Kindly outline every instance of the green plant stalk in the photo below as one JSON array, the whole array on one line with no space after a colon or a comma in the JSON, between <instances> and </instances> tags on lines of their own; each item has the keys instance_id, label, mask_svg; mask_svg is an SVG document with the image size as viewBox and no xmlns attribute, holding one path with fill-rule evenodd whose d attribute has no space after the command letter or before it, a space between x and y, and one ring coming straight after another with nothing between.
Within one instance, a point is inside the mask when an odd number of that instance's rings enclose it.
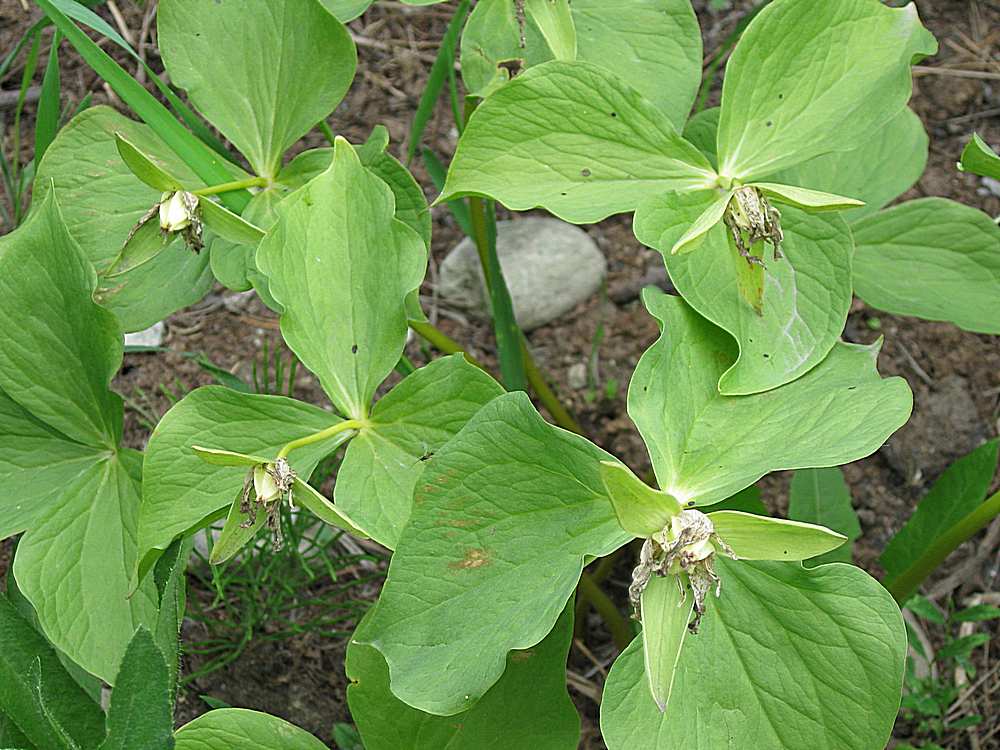
<instances>
[{"instance_id":1,"label":"green plant stalk","mask_svg":"<svg viewBox=\"0 0 1000 750\"><path fill-rule=\"evenodd\" d=\"M605 592L597 585L589 574L583 573L580 579L578 590L594 607L601 616L610 631L615 644L621 651L625 650L634 638L633 630L625 618Z\"/></svg>"},{"instance_id":2,"label":"green plant stalk","mask_svg":"<svg viewBox=\"0 0 1000 750\"><path fill-rule=\"evenodd\" d=\"M233 191L244 190L251 187L266 187L269 183L268 179L263 177L251 177L243 180L233 181L206 187L191 191L194 195L205 196L216 195Z\"/></svg>"},{"instance_id":3,"label":"green plant stalk","mask_svg":"<svg viewBox=\"0 0 1000 750\"><path fill-rule=\"evenodd\" d=\"M522 343L526 365L526 373L529 384L542 404L551 414L557 425L582 435L582 429L565 408L551 389L528 351L522 335ZM462 353L469 363L487 372L487 367L467 352L454 340L428 322L424 321L410 320L409 325L411 329L440 351L446 354Z\"/></svg>"},{"instance_id":4,"label":"green plant stalk","mask_svg":"<svg viewBox=\"0 0 1000 750\"><path fill-rule=\"evenodd\" d=\"M915 593L926 578L959 546L981 530L1000 514L1000 491L985 501L975 510L938 537L913 564L897 577L886 587L898 604L902 605Z\"/></svg>"},{"instance_id":5,"label":"green plant stalk","mask_svg":"<svg viewBox=\"0 0 1000 750\"><path fill-rule=\"evenodd\" d=\"M562 403L554 391L552 390L527 347L527 342L522 332L521 341L526 377L531 388L559 426L580 435L584 434L583 429Z\"/></svg>"},{"instance_id":6,"label":"green plant stalk","mask_svg":"<svg viewBox=\"0 0 1000 750\"><path fill-rule=\"evenodd\" d=\"M614 552L595 561L593 572L589 575L593 583L598 586L603 583L613 570L621 552L624 548L620 548ZM588 609L593 603L583 591L578 589L574 616L575 628L578 636L582 635L581 628Z\"/></svg>"},{"instance_id":7,"label":"green plant stalk","mask_svg":"<svg viewBox=\"0 0 1000 750\"><path fill-rule=\"evenodd\" d=\"M482 267L493 314L495 336L497 341L502 380L509 391L527 390L527 381L525 371L524 348L520 343L521 333L514 317L512 301L497 257L495 235L495 223L491 227L491 220L495 222L495 214L488 202L479 197L473 196L468 199L474 241Z\"/></svg>"},{"instance_id":8,"label":"green plant stalk","mask_svg":"<svg viewBox=\"0 0 1000 750\"><path fill-rule=\"evenodd\" d=\"M285 458L293 451L299 448L329 439L339 434L349 430L359 430L366 424L362 421L358 420L345 420L324 430L303 437L290 442L283 447L278 453L277 458Z\"/></svg>"}]
</instances>

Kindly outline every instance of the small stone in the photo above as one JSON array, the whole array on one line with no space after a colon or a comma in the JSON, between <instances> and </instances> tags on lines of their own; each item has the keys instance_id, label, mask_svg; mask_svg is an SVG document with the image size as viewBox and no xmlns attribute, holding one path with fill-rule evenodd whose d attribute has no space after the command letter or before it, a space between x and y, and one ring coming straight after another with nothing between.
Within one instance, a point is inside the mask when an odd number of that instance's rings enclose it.
<instances>
[{"instance_id":1,"label":"small stone","mask_svg":"<svg viewBox=\"0 0 1000 750\"><path fill-rule=\"evenodd\" d=\"M988 194L991 194L1000 198L1000 181L989 177L982 177L982 185L988 190Z\"/></svg>"},{"instance_id":2,"label":"small stone","mask_svg":"<svg viewBox=\"0 0 1000 750\"><path fill-rule=\"evenodd\" d=\"M571 366L567 373L567 381L570 388L576 390L581 390L587 386L587 367L586 363L580 362Z\"/></svg>"},{"instance_id":3,"label":"small stone","mask_svg":"<svg viewBox=\"0 0 1000 750\"><path fill-rule=\"evenodd\" d=\"M607 272L606 260L594 241L580 228L552 218L530 217L525 219L497 222L497 249L500 263L511 294L516 320L523 330L532 330L561 317L598 290ZM489 315L490 307L476 248L471 239L467 237L447 255L440 268L438 291L444 302L474 313Z\"/></svg>"},{"instance_id":4,"label":"small stone","mask_svg":"<svg viewBox=\"0 0 1000 750\"><path fill-rule=\"evenodd\" d=\"M165 335L165 323L161 321L142 331L130 333L126 333L124 339L124 345L128 347L158 347L162 345Z\"/></svg>"}]
</instances>

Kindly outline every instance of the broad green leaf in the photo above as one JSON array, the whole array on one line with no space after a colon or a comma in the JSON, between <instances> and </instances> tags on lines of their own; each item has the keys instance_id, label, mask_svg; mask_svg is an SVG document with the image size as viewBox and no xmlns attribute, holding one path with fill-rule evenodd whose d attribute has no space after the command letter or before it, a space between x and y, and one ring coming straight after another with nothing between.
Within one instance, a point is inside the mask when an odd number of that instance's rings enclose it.
<instances>
[{"instance_id":1,"label":"broad green leaf","mask_svg":"<svg viewBox=\"0 0 1000 750\"><path fill-rule=\"evenodd\" d=\"M577 36L569 0L525 0L524 7L526 13L532 18L556 60L571 61L577 59Z\"/></svg>"},{"instance_id":2,"label":"broad green leaf","mask_svg":"<svg viewBox=\"0 0 1000 750\"><path fill-rule=\"evenodd\" d=\"M723 89L718 141L721 174L747 182L765 177L825 153L859 148L868 134L889 122L904 108L912 90L910 64L914 57L936 53L936 40L921 24L914 4L896 10L873 0L842 0L833 4L779 0L770 4L751 22L727 64Z\"/></svg>"},{"instance_id":3,"label":"broad green leaf","mask_svg":"<svg viewBox=\"0 0 1000 750\"><path fill-rule=\"evenodd\" d=\"M254 258L258 242L252 245L235 243L220 237L214 237L211 244L211 270L218 281L228 288L237 291L246 291L255 286L266 286L266 278L257 270ZM244 219L265 232L274 224L276 208L287 193L277 185L265 189L256 194L248 204L243 214ZM262 301L266 301L262 295Z\"/></svg>"},{"instance_id":4,"label":"broad green leaf","mask_svg":"<svg viewBox=\"0 0 1000 750\"><path fill-rule=\"evenodd\" d=\"M158 39L165 66L175 84L186 89L193 104L240 150L258 175L274 178L278 173L283 153L336 107L350 87L357 59L353 41L344 26L316 0L249 0L205 3L201 0L163 0L158 11Z\"/></svg>"},{"instance_id":5,"label":"broad green leaf","mask_svg":"<svg viewBox=\"0 0 1000 750\"><path fill-rule=\"evenodd\" d=\"M116 147L116 133L125 138L162 169L190 188L203 184L147 126L131 120L103 105L85 110L64 127L49 148L38 169L33 210L38 210L53 187L70 233L100 274L119 254L132 228L160 200L161 192L142 183L124 163ZM199 301L212 284L208 253L195 254L186 249L179 239L174 238L171 244L150 263L98 292L98 301L116 314L125 331L143 330L176 310ZM232 180L245 176L237 167L230 165Z\"/></svg>"},{"instance_id":6,"label":"broad green leaf","mask_svg":"<svg viewBox=\"0 0 1000 750\"><path fill-rule=\"evenodd\" d=\"M173 726L173 704L171 698L170 674L163 655L148 630L140 627L133 637L123 657L114 689L111 694L107 718L108 736L100 746L100 750L172 750L174 743L172 738Z\"/></svg>"},{"instance_id":7,"label":"broad green leaf","mask_svg":"<svg viewBox=\"0 0 1000 750\"><path fill-rule=\"evenodd\" d=\"M646 538L662 530L670 524L671 519L681 511L682 507L678 501L667 493L655 490L644 483L625 466L614 461L601 461L600 474L606 492L622 529L635 537Z\"/></svg>"},{"instance_id":8,"label":"broad green leaf","mask_svg":"<svg viewBox=\"0 0 1000 750\"><path fill-rule=\"evenodd\" d=\"M33 606L48 638L82 667L111 684L119 660L136 626L155 619L155 600L147 586L128 600L128 570L135 562L135 531L139 500L139 463L132 452L118 452L122 415L121 399L107 387L122 358L122 337L112 315L91 302L95 275L64 227L53 195L49 194L22 228L0 240L0 322L8 332L0 347L0 444L4 448L0 472L7 480L1 515L0 536L23 532L12 567L20 589ZM34 313L26 323L23 311L31 309Z\"/></svg>"},{"instance_id":9,"label":"broad green leaf","mask_svg":"<svg viewBox=\"0 0 1000 750\"><path fill-rule=\"evenodd\" d=\"M16 750L37 750L36 746L22 733L8 716L2 711L0 711L0 747L9 748L13 748Z\"/></svg>"},{"instance_id":10,"label":"broad green leaf","mask_svg":"<svg viewBox=\"0 0 1000 750\"><path fill-rule=\"evenodd\" d=\"M938 537L979 507L986 497L997 469L1000 441L993 439L954 462L940 477L922 499L912 515L889 542L879 560L886 571L885 584L889 584L912 565Z\"/></svg>"},{"instance_id":11,"label":"broad green leaf","mask_svg":"<svg viewBox=\"0 0 1000 750\"><path fill-rule=\"evenodd\" d=\"M147 447L144 468L145 479L139 526L139 576L140 580L176 536L189 534L204 526L241 493L248 466L223 466L207 463L192 446L222 447L235 452L273 457L288 442L330 427L339 421L335 416L316 407L284 397L245 394L220 386L208 386L192 392L165 414L151 437ZM321 458L341 444L336 439L300 448L289 457L292 467L301 477L308 478Z\"/></svg>"},{"instance_id":12,"label":"broad green leaf","mask_svg":"<svg viewBox=\"0 0 1000 750\"><path fill-rule=\"evenodd\" d=\"M475 112L461 138L440 201L468 194L487 194L515 211L541 207L570 222L581 223L595 222L615 213L632 211L645 196L675 189L706 187L714 183L715 175L702 154L678 135L664 115L621 79L593 63L551 61L528 70L494 93Z\"/></svg>"},{"instance_id":13,"label":"broad green leaf","mask_svg":"<svg viewBox=\"0 0 1000 750\"><path fill-rule=\"evenodd\" d=\"M678 239L714 199L715 190L684 193L669 193L641 204L635 215L634 230L638 240L662 253L672 281L685 300L701 314L731 334L739 344L740 356L721 376L718 386L724 394L745 394L765 391L793 381L813 368L827 356L843 330L852 299L851 278L852 239L849 227L836 215L812 215L787 206L782 209L783 260L773 259L771 246L765 243L767 255L762 309L759 315L745 300L737 273L750 265L729 247L728 230L721 222L709 231L695 251L680 255L670 254Z\"/></svg>"},{"instance_id":14,"label":"broad green leaf","mask_svg":"<svg viewBox=\"0 0 1000 750\"><path fill-rule=\"evenodd\" d=\"M580 718L566 691L566 660L573 628L571 607L567 607L550 633L534 648L509 653L503 677L468 711L453 717L442 717L425 713L406 705L390 692L388 667L377 649L352 641L347 651L348 699L352 716L357 724L367 750L441 750L509 750L513 748L531 748L535 750L576 750L580 733Z\"/></svg>"},{"instance_id":15,"label":"broad green leaf","mask_svg":"<svg viewBox=\"0 0 1000 750\"><path fill-rule=\"evenodd\" d=\"M281 320L282 335L301 361L316 374L335 406L347 417L366 418L376 389L395 366L403 350L408 329L404 298L419 286L425 270L427 249L416 232L394 218L394 199L388 187L364 168L351 145L338 137L332 166L279 206L279 218L257 250L257 265L268 278L270 291L284 310Z\"/></svg>"},{"instance_id":16,"label":"broad green leaf","mask_svg":"<svg viewBox=\"0 0 1000 750\"><path fill-rule=\"evenodd\" d=\"M925 198L904 203L859 221L853 227L857 247L854 259L854 283L856 294L872 307L899 315L911 315L927 319L947 321L972 332L1000 334L1000 316L996 313L1000 298L1000 230L989 216L973 208L941 198Z\"/></svg>"},{"instance_id":17,"label":"broad green leaf","mask_svg":"<svg viewBox=\"0 0 1000 750\"><path fill-rule=\"evenodd\" d=\"M93 304L89 297L95 282L93 273L66 228L54 196L50 192L30 218L16 231L0 239L0 329L6 332L0 351L0 388L24 409L69 439L88 446L115 448L121 436L122 405L120 397L108 390L109 382L122 363L122 343L117 323L111 314ZM30 318L25 318L25 310L32 310Z\"/></svg>"},{"instance_id":18,"label":"broad green leaf","mask_svg":"<svg viewBox=\"0 0 1000 750\"><path fill-rule=\"evenodd\" d=\"M642 630L642 646L646 679L655 704L661 713L666 711L673 688L676 672L694 603L694 597L689 594L683 602L678 584L672 576L661 577L653 575L641 596Z\"/></svg>"},{"instance_id":19,"label":"broad green leaf","mask_svg":"<svg viewBox=\"0 0 1000 750\"><path fill-rule=\"evenodd\" d=\"M229 708L213 710L180 727L175 733L175 750L326 750L326 746L311 734L300 728L274 716L246 709Z\"/></svg>"},{"instance_id":20,"label":"broad green leaf","mask_svg":"<svg viewBox=\"0 0 1000 750\"><path fill-rule=\"evenodd\" d=\"M751 560L802 561L828 552L842 546L847 537L821 526L795 521L724 510L710 513L709 517L719 535L740 559Z\"/></svg>"},{"instance_id":21,"label":"broad green leaf","mask_svg":"<svg viewBox=\"0 0 1000 750\"><path fill-rule=\"evenodd\" d=\"M367 627L354 638L381 651L389 666L393 693L407 704L430 713L449 715L466 710L476 703L502 675L509 650L534 647L550 631L578 582L586 556L604 556L631 538L620 530L600 479L599 462L611 458L586 440L543 422L523 391L500 396L481 409L426 465L416 490L412 515L401 536L378 604Z\"/></svg>"},{"instance_id":22,"label":"broad green leaf","mask_svg":"<svg viewBox=\"0 0 1000 750\"><path fill-rule=\"evenodd\" d=\"M960 170L1000 180L1000 157L978 134L974 133L971 140L964 149L958 166Z\"/></svg>"},{"instance_id":23,"label":"broad green leaf","mask_svg":"<svg viewBox=\"0 0 1000 750\"><path fill-rule=\"evenodd\" d=\"M104 736L104 716L98 704L91 700L64 669L54 649L15 608L4 594L0 594L0 703L7 718L21 735L40 749L56 749L65 747L56 729L52 727L36 698L35 688L30 677L33 667L40 676L41 696L47 711L79 746L95 747Z\"/></svg>"},{"instance_id":24,"label":"broad green leaf","mask_svg":"<svg viewBox=\"0 0 1000 750\"><path fill-rule=\"evenodd\" d=\"M795 472L790 485L788 517L795 520L822 525L847 537L847 544L811 560L811 564L821 564L829 562L851 562L853 542L861 535L860 524L853 508L850 490L839 467L804 469Z\"/></svg>"},{"instance_id":25,"label":"broad green leaf","mask_svg":"<svg viewBox=\"0 0 1000 750\"><path fill-rule=\"evenodd\" d=\"M700 29L689 0L627 0L611 3L600 0L573 0L569 5L576 36L576 59L598 65L625 80L654 106L678 129L682 127L696 95L701 72L702 48ZM462 38L462 76L468 92L485 97L493 87L506 80L509 73L499 63L520 60L527 68L554 58L533 15L526 13L525 50L520 46L520 30L513 0L481 0L470 17Z\"/></svg>"},{"instance_id":26,"label":"broad green leaf","mask_svg":"<svg viewBox=\"0 0 1000 750\"><path fill-rule=\"evenodd\" d=\"M183 187L179 181L152 160L120 133L116 133L115 137L117 150L122 160L132 173L144 183L156 190L163 191L176 191Z\"/></svg>"},{"instance_id":27,"label":"broad green leaf","mask_svg":"<svg viewBox=\"0 0 1000 750\"><path fill-rule=\"evenodd\" d=\"M154 626L157 616L155 589L151 581L132 594L129 583L137 560L135 542L140 500L140 461L138 454L123 453L96 461L57 492L42 499L24 495L20 501L44 501L18 545L12 569L22 591L31 602L50 641L88 671L113 685L119 662L135 630L140 625Z\"/></svg>"},{"instance_id":28,"label":"broad green leaf","mask_svg":"<svg viewBox=\"0 0 1000 750\"><path fill-rule=\"evenodd\" d=\"M889 737L900 701L906 645L903 619L888 593L862 570L842 564L806 570L794 563L749 563L718 559L717 568L722 580L722 598L711 597L699 633L685 640L667 713L661 715L644 682L641 640L637 638L612 667L604 691L601 709L601 731L609 750L716 750L728 748L883 750Z\"/></svg>"},{"instance_id":29,"label":"broad green leaf","mask_svg":"<svg viewBox=\"0 0 1000 750\"><path fill-rule=\"evenodd\" d=\"M790 185L800 185L841 195L847 195L863 200L866 205L843 213L849 223L873 214L913 186L922 174L927 162L929 141L921 119L910 108L904 108L892 120L861 138L859 146L851 151L832 153L810 159L774 176L775 181Z\"/></svg>"},{"instance_id":30,"label":"broad green leaf","mask_svg":"<svg viewBox=\"0 0 1000 750\"><path fill-rule=\"evenodd\" d=\"M770 472L781 469L839 465L873 453L909 417L913 396L901 378L881 379L874 365L878 347L838 344L824 360L805 375L779 389L750 396L722 396L717 389L718 379L735 359L735 346L725 333L697 315L681 299L648 289L644 296L649 311L662 323L663 335L641 358L629 387L628 411L647 444L660 487L689 505L709 505L726 498Z\"/></svg>"},{"instance_id":31,"label":"broad green leaf","mask_svg":"<svg viewBox=\"0 0 1000 750\"><path fill-rule=\"evenodd\" d=\"M481 407L504 392L498 383L480 369L468 363L460 353L436 361L408 376L376 404L367 423L350 442L337 476L335 498L337 505L375 539L389 548L394 548L410 514L414 489L427 460L456 434Z\"/></svg>"},{"instance_id":32,"label":"broad green leaf","mask_svg":"<svg viewBox=\"0 0 1000 750\"><path fill-rule=\"evenodd\" d=\"M811 189L775 183L766 183L760 182L753 185L775 202L787 204L803 210L820 211L841 211L847 209L862 207L864 202L856 199Z\"/></svg>"}]
</instances>

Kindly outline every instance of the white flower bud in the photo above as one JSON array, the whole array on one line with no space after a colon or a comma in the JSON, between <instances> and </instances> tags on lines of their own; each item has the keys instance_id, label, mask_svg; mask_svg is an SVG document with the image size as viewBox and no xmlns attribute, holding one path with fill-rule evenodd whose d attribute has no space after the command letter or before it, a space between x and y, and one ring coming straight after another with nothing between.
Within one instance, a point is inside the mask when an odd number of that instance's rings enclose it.
<instances>
[{"instance_id":1,"label":"white flower bud","mask_svg":"<svg viewBox=\"0 0 1000 750\"><path fill-rule=\"evenodd\" d=\"M178 232L185 229L191 225L193 216L190 207L190 202L183 190L172 193L167 192L162 195L159 210L160 228L165 232Z\"/></svg>"}]
</instances>

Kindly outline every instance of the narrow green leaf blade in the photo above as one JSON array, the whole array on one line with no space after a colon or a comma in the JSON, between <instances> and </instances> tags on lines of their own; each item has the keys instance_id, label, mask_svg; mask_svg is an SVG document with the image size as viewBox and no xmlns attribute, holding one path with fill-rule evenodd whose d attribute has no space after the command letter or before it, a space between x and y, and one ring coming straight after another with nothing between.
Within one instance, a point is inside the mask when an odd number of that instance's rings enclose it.
<instances>
[{"instance_id":1,"label":"narrow green leaf blade","mask_svg":"<svg viewBox=\"0 0 1000 750\"><path fill-rule=\"evenodd\" d=\"M441 92L449 76L449 69L453 69L455 62L455 52L459 37L469 12L470 0L461 0L450 21L442 38L439 50L430 71L411 124L407 147L407 164L411 163L419 148L423 133L432 116Z\"/></svg>"},{"instance_id":2,"label":"narrow green leaf blade","mask_svg":"<svg viewBox=\"0 0 1000 750\"><path fill-rule=\"evenodd\" d=\"M441 750L508 750L521 747L536 750L577 750L580 732L580 718L566 690L566 658L572 636L572 607L567 607L550 633L533 648L509 653L503 677L472 708L457 717L442 717L424 713L407 705L394 696L390 690L388 666L377 649L352 641L348 649L346 667L349 679L348 698L352 716L357 723L367 750Z\"/></svg>"},{"instance_id":3,"label":"narrow green leaf blade","mask_svg":"<svg viewBox=\"0 0 1000 750\"><path fill-rule=\"evenodd\" d=\"M230 560L242 550L249 542L255 538L267 519L267 514L261 510L257 512L255 520L251 523L248 516L240 511L240 498L239 494L230 507L222 530L212 546L208 561L212 565L220 565Z\"/></svg>"},{"instance_id":4,"label":"narrow green leaf blade","mask_svg":"<svg viewBox=\"0 0 1000 750\"><path fill-rule=\"evenodd\" d=\"M182 188L180 182L152 160L120 133L115 132L115 139L117 150L123 161L135 176L154 189L162 191L174 191Z\"/></svg>"},{"instance_id":5,"label":"narrow green leaf blade","mask_svg":"<svg viewBox=\"0 0 1000 750\"><path fill-rule=\"evenodd\" d=\"M306 482L300 478L296 478L294 484L295 493L294 498L295 502L310 511L325 523L341 529L359 538L367 538L368 534L361 530L358 524L342 510Z\"/></svg>"},{"instance_id":6,"label":"narrow green leaf blade","mask_svg":"<svg viewBox=\"0 0 1000 750\"><path fill-rule=\"evenodd\" d=\"M326 750L326 746L310 733L277 717L255 711L234 708L212 710L179 728L175 733L175 750Z\"/></svg>"},{"instance_id":7,"label":"narrow green leaf blade","mask_svg":"<svg viewBox=\"0 0 1000 750\"><path fill-rule=\"evenodd\" d=\"M389 665L393 694L413 707L442 716L467 710L501 678L510 649L527 649L541 641L551 629L576 586L586 557L605 555L630 539L618 526L599 475L599 462L611 457L582 438L550 426L541 419L524 393L502 395L480 410L458 434L428 461L415 494L413 513L400 538L381 597L367 628L354 639L379 649Z\"/></svg>"},{"instance_id":8,"label":"narrow green leaf blade","mask_svg":"<svg viewBox=\"0 0 1000 750\"><path fill-rule=\"evenodd\" d=\"M337 504L373 538L391 549L395 548L411 512L414 490L426 462L456 434L480 408L504 392L502 387L486 373L466 361L462 354L436 360L407 377L376 404L369 422L350 443L338 473L334 497Z\"/></svg>"},{"instance_id":9,"label":"narrow green leaf blade","mask_svg":"<svg viewBox=\"0 0 1000 750\"><path fill-rule=\"evenodd\" d=\"M536 24L555 60L572 61L577 59L577 36L569 0L525 0L524 10Z\"/></svg>"},{"instance_id":10,"label":"narrow green leaf blade","mask_svg":"<svg viewBox=\"0 0 1000 750\"><path fill-rule=\"evenodd\" d=\"M45 152L56 136L60 125L61 112L60 95L61 88L60 84L59 49L61 38L57 30L53 35L39 99L35 127L35 139L34 162L37 167Z\"/></svg>"},{"instance_id":11,"label":"narrow green leaf blade","mask_svg":"<svg viewBox=\"0 0 1000 750\"><path fill-rule=\"evenodd\" d=\"M889 584L902 573L941 535L978 507L986 497L996 470L1000 453L1000 441L993 439L955 462L943 473L920 502L912 515L890 541L879 560L886 571L885 584Z\"/></svg>"},{"instance_id":12,"label":"narrow green leaf blade","mask_svg":"<svg viewBox=\"0 0 1000 750\"><path fill-rule=\"evenodd\" d=\"M284 151L333 111L349 88L354 75L357 58L353 42L345 27L316 0L245 0L239 3L206 3L201 0L164 0L159 7L157 24L161 54L172 81L186 90L193 104L245 155L258 176L277 177Z\"/></svg>"},{"instance_id":13,"label":"narrow green leaf blade","mask_svg":"<svg viewBox=\"0 0 1000 750\"><path fill-rule=\"evenodd\" d=\"M625 466L616 462L602 461L600 467L601 478L607 495L610 500L622 529L635 537L646 538L661 531L670 524L671 519L683 509L677 500L667 493L650 488L637 477Z\"/></svg>"},{"instance_id":14,"label":"narrow green leaf blade","mask_svg":"<svg viewBox=\"0 0 1000 750\"><path fill-rule=\"evenodd\" d=\"M925 198L904 203L859 221L854 227L856 250L853 270L855 291L868 305L890 313L951 322L964 329L979 333L1000 334L1000 316L996 312L1000 294L1000 230L990 217L973 208L941 198Z\"/></svg>"},{"instance_id":15,"label":"narrow green leaf blade","mask_svg":"<svg viewBox=\"0 0 1000 750\"><path fill-rule=\"evenodd\" d=\"M393 369L403 350L408 329L404 300L421 283L426 265L426 246L414 231L394 218L394 200L388 187L364 168L351 145L338 137L332 166L279 206L279 219L257 250L257 265L269 280L271 293L285 311L280 319L283 337L302 362L317 376L336 407L346 416L365 419L377 387Z\"/></svg>"},{"instance_id":16,"label":"narrow green leaf blade","mask_svg":"<svg viewBox=\"0 0 1000 750\"><path fill-rule=\"evenodd\" d=\"M680 589L673 577L653 576L642 594L641 601L642 623L642 644L646 679L655 704L661 713L667 710L676 677L677 669L694 604L694 596L689 596L682 602Z\"/></svg>"},{"instance_id":17,"label":"narrow green leaf blade","mask_svg":"<svg viewBox=\"0 0 1000 750\"><path fill-rule=\"evenodd\" d=\"M847 540L845 536L824 527L803 522L755 515L736 511L719 511L708 514L717 534L730 546L739 559L750 560L800 561L818 556L838 548Z\"/></svg>"},{"instance_id":18,"label":"narrow green leaf blade","mask_svg":"<svg viewBox=\"0 0 1000 750\"><path fill-rule=\"evenodd\" d=\"M802 210L815 212L822 211L840 211L864 206L864 202L856 199L811 189L775 183L760 182L753 185L775 202L788 204Z\"/></svg>"},{"instance_id":19,"label":"narrow green leaf blade","mask_svg":"<svg viewBox=\"0 0 1000 750\"><path fill-rule=\"evenodd\" d=\"M541 207L574 224L594 222L616 213L632 211L645 196L671 189L705 187L715 182L713 170L700 152L680 137L662 114L625 82L597 65L553 61L530 69L494 93L476 110L461 138L440 201L470 194L486 194L515 211Z\"/></svg>"},{"instance_id":20,"label":"narrow green leaf blade","mask_svg":"<svg viewBox=\"0 0 1000 750\"><path fill-rule=\"evenodd\" d=\"M132 750L137 747L146 750L173 750L173 711L169 670L163 656L148 629L138 628L123 657L111 698L107 717L108 735L99 750Z\"/></svg>"},{"instance_id":21,"label":"narrow green leaf blade","mask_svg":"<svg viewBox=\"0 0 1000 750\"><path fill-rule=\"evenodd\" d=\"M264 238L264 231L207 197L200 196L198 202L200 214L205 226L224 239L234 243L247 245L254 247Z\"/></svg>"},{"instance_id":22,"label":"narrow green leaf blade","mask_svg":"<svg viewBox=\"0 0 1000 750\"><path fill-rule=\"evenodd\" d=\"M839 467L796 470L791 482L788 514L791 519L825 526L847 537L847 543L835 550L811 560L814 565L830 562L852 562L852 544L861 534L860 524L853 508L851 494Z\"/></svg>"},{"instance_id":23,"label":"narrow green leaf blade","mask_svg":"<svg viewBox=\"0 0 1000 750\"><path fill-rule=\"evenodd\" d=\"M717 568L722 580L722 597L711 597L698 635L686 638L667 712L660 714L644 680L640 638L614 663L606 683L601 708L601 730L609 750L712 750L735 747L799 750L806 748L850 748L854 750L882 750L888 741L899 705L907 640L900 612L886 591L863 571L847 565L831 565L807 570L794 563L749 563L718 559Z\"/></svg>"},{"instance_id":24,"label":"narrow green leaf blade","mask_svg":"<svg viewBox=\"0 0 1000 750\"><path fill-rule=\"evenodd\" d=\"M933 37L921 24L914 5L896 9L871 0L850 0L820 4L780 0L767 6L750 24L727 64L718 139L721 174L745 181L762 178L821 154L858 148L867 134L890 121L906 104L912 90L910 65L915 56L934 54L938 47Z\"/></svg>"},{"instance_id":25,"label":"narrow green leaf blade","mask_svg":"<svg viewBox=\"0 0 1000 750\"><path fill-rule=\"evenodd\" d=\"M697 315L678 298L648 290L644 297L650 311L661 323L664 331L659 341L641 357L629 388L628 411L647 444L660 487L688 505L709 505L729 497L767 473L779 469L839 465L872 453L909 418L913 397L902 378L880 379L875 367L876 347L837 344L826 359L805 375L777 390L751 396L723 396L717 389L718 378L735 358L735 347L726 334ZM668 391L658 385L664 382L672 383Z\"/></svg>"}]
</instances>

